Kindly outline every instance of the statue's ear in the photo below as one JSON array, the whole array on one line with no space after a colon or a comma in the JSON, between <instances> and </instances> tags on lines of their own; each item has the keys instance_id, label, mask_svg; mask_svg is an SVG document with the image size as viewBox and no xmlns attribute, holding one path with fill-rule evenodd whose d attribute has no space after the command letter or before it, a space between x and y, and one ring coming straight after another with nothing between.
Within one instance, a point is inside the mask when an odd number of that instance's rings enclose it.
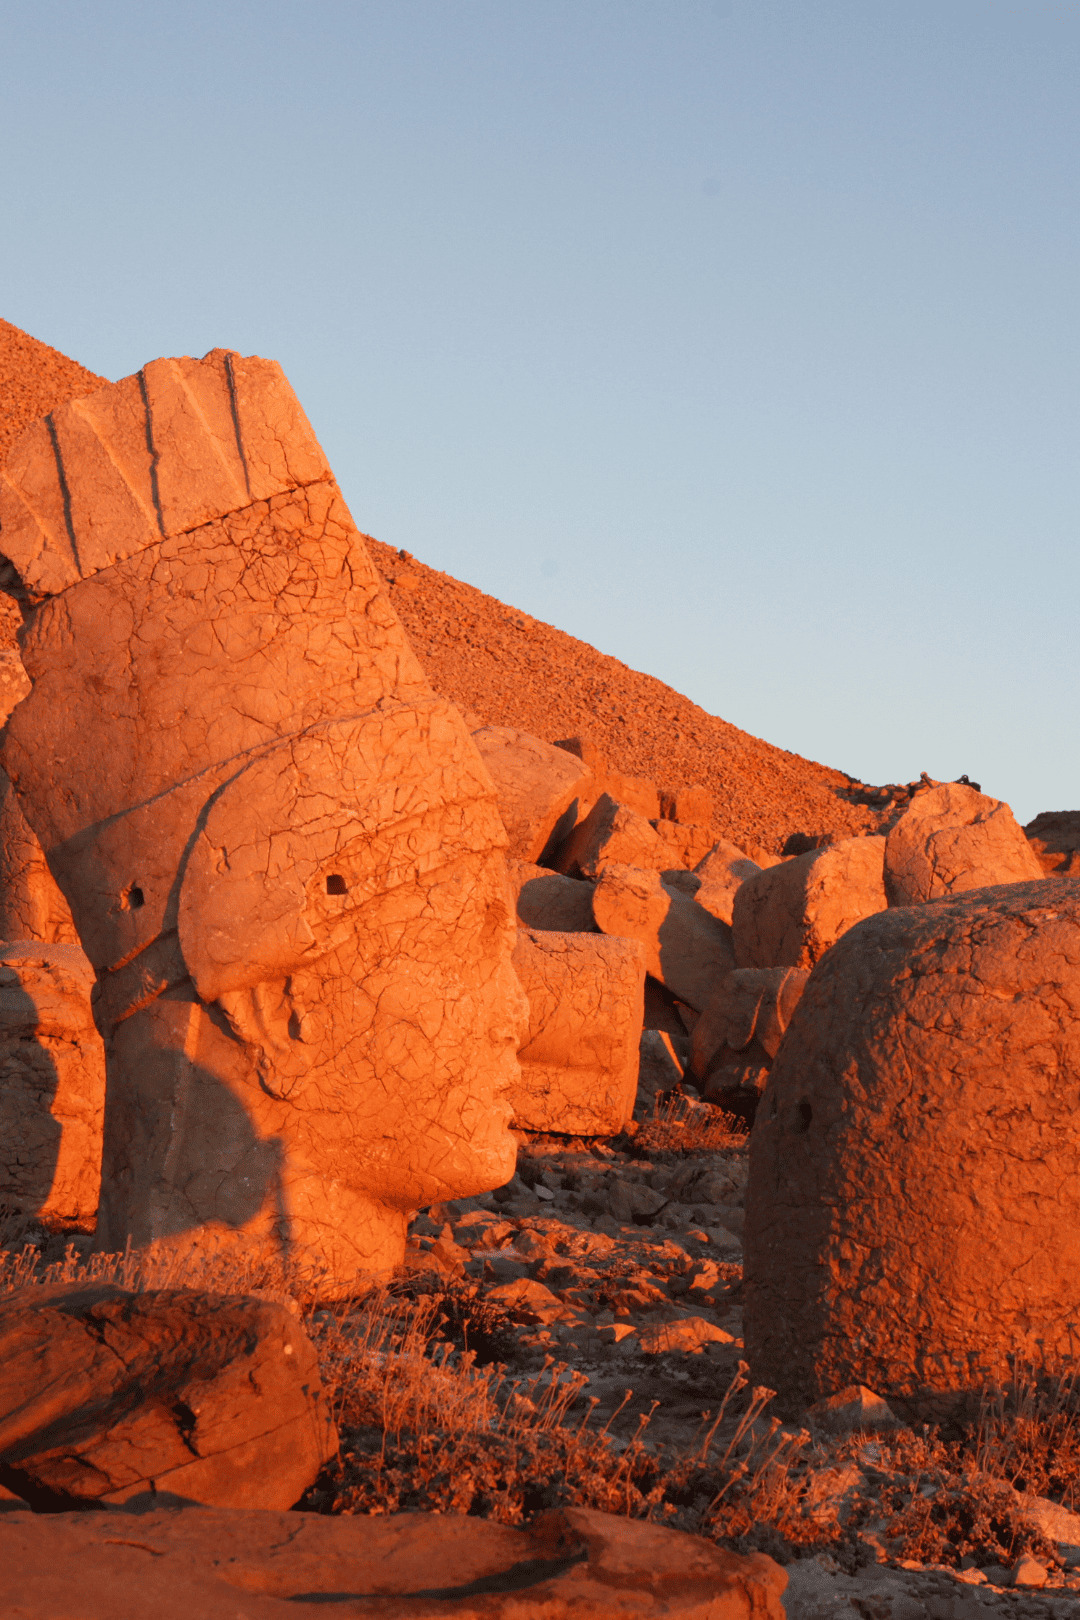
<instances>
[{"instance_id":1,"label":"statue's ear","mask_svg":"<svg viewBox=\"0 0 1080 1620\"><path fill-rule=\"evenodd\" d=\"M333 948L350 932L348 914L356 907L357 872L341 872L340 846L355 830L340 809L336 825L314 825L304 813L304 782L289 749L276 749L257 758L228 783L213 800L187 859L179 900L178 923L181 950L201 1000L212 1001L221 994L285 976Z\"/></svg>"},{"instance_id":2,"label":"statue's ear","mask_svg":"<svg viewBox=\"0 0 1080 1620\"><path fill-rule=\"evenodd\" d=\"M317 724L251 758L216 794L205 809L184 870L178 904L179 945L201 1000L212 1001L222 994L283 977L332 950L357 931L356 911L389 890L415 883L461 856L492 853L506 847L491 782L459 715L444 700L432 698L409 704L386 703L366 715Z\"/></svg>"}]
</instances>

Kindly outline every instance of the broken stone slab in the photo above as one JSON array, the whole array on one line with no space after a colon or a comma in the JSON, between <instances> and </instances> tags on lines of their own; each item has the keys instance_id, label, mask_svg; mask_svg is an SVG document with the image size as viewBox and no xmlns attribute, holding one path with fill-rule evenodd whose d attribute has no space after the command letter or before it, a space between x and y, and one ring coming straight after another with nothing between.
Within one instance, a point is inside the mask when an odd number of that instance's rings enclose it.
<instances>
[{"instance_id":1,"label":"broken stone slab","mask_svg":"<svg viewBox=\"0 0 1080 1620\"><path fill-rule=\"evenodd\" d=\"M691 1038L690 1072L701 1082L707 1081L714 1069L755 1044L762 1058L771 1061L776 1055L782 1038L809 978L808 971L791 968L750 969L735 969L725 979L695 1025Z\"/></svg>"},{"instance_id":2,"label":"broken stone slab","mask_svg":"<svg viewBox=\"0 0 1080 1620\"><path fill-rule=\"evenodd\" d=\"M644 1000L645 952L637 941L586 934L539 931L521 927L512 961L529 1004L528 1034L520 1049L521 1081L511 1092L514 1122L522 1129L579 1135L616 1135L631 1119L636 1098Z\"/></svg>"},{"instance_id":3,"label":"broken stone slab","mask_svg":"<svg viewBox=\"0 0 1080 1620\"><path fill-rule=\"evenodd\" d=\"M556 741L554 746L579 758L592 771L592 794L597 797L604 792L648 821L661 815L660 798L654 783L645 778L628 775L612 766L605 755L588 738L573 737ZM583 796L582 809L585 813L596 800Z\"/></svg>"},{"instance_id":4,"label":"broken stone slab","mask_svg":"<svg viewBox=\"0 0 1080 1620\"><path fill-rule=\"evenodd\" d=\"M650 823L668 851L666 865L691 870L711 849L716 839L711 824L697 824L659 818Z\"/></svg>"},{"instance_id":5,"label":"broken stone slab","mask_svg":"<svg viewBox=\"0 0 1080 1620\"><path fill-rule=\"evenodd\" d=\"M5 549L32 601L54 594L167 538L197 529L238 510L329 477L327 461L278 363L216 349L199 361L188 357L153 360L135 375L63 405L29 427L15 443L0 474L0 519Z\"/></svg>"},{"instance_id":6,"label":"broken stone slab","mask_svg":"<svg viewBox=\"0 0 1080 1620\"><path fill-rule=\"evenodd\" d=\"M1038 856L1014 818L1008 805L961 783L947 783L916 794L886 837L884 880L890 906L912 905L946 895L1007 883L1031 881L1044 875Z\"/></svg>"},{"instance_id":7,"label":"broken stone slab","mask_svg":"<svg viewBox=\"0 0 1080 1620\"><path fill-rule=\"evenodd\" d=\"M540 862L561 845L576 823L580 801L593 781L590 767L577 756L516 728L489 726L473 731L472 738L494 782L499 812L508 835L508 856L527 863Z\"/></svg>"},{"instance_id":8,"label":"broken stone slab","mask_svg":"<svg viewBox=\"0 0 1080 1620\"><path fill-rule=\"evenodd\" d=\"M592 913L592 885L524 862L509 860L508 865L511 884L515 894L517 919L529 928L561 932L598 932Z\"/></svg>"},{"instance_id":9,"label":"broken stone slab","mask_svg":"<svg viewBox=\"0 0 1080 1620\"><path fill-rule=\"evenodd\" d=\"M280 1303L178 1290L132 1293L112 1284L84 1282L16 1291L0 1302L0 1469L8 1486L36 1507L119 1504L150 1491L209 1504L276 1509L294 1505L337 1449L337 1438L312 1345L296 1317Z\"/></svg>"},{"instance_id":10,"label":"broken stone slab","mask_svg":"<svg viewBox=\"0 0 1080 1620\"><path fill-rule=\"evenodd\" d=\"M1036 856L1045 875L1080 874L1080 811L1041 812L1022 829Z\"/></svg>"},{"instance_id":11,"label":"broken stone slab","mask_svg":"<svg viewBox=\"0 0 1080 1620\"><path fill-rule=\"evenodd\" d=\"M560 872L573 877L595 879L605 866L615 863L659 871L670 864L670 851L648 820L632 809L619 803L608 794L603 793L553 858L553 865Z\"/></svg>"},{"instance_id":12,"label":"broken stone slab","mask_svg":"<svg viewBox=\"0 0 1080 1620\"><path fill-rule=\"evenodd\" d=\"M763 1554L737 1555L690 1534L587 1509L562 1509L536 1515L526 1526L512 1527L474 1517L418 1512L376 1516L341 1516L219 1508L146 1506L143 1510L39 1515L16 1512L0 1515L0 1602L6 1613L33 1616L78 1614L80 1620L182 1620L294 1620L325 1615L328 1603L344 1615L399 1620L631 1620L659 1615L682 1620L784 1620L782 1595L788 1579L779 1565Z\"/></svg>"},{"instance_id":13,"label":"broken stone slab","mask_svg":"<svg viewBox=\"0 0 1080 1620\"><path fill-rule=\"evenodd\" d=\"M937 1421L1008 1378L1015 1357L1040 1366L1069 1351L1080 1307L1080 1133L1073 1101L1080 1051L1080 886L1067 877L968 893L867 918L838 942L812 973L770 1074L751 1135L744 1291L747 1350L754 1378L779 1392L780 1409L800 1412L820 1398L856 1382L874 1389L906 1420Z\"/></svg>"},{"instance_id":14,"label":"broken stone slab","mask_svg":"<svg viewBox=\"0 0 1080 1620\"><path fill-rule=\"evenodd\" d=\"M815 849L755 874L737 888L733 902L732 936L736 962L740 968L812 967L849 928L869 915L885 909L886 897L883 874L886 840L881 837L848 838L820 849Z\"/></svg>"},{"instance_id":15,"label":"broken stone slab","mask_svg":"<svg viewBox=\"0 0 1080 1620\"><path fill-rule=\"evenodd\" d=\"M651 1105L656 1097L672 1091L682 1081L684 1069L671 1036L667 1032L646 1028L642 1033L639 1051L639 1067L637 1105Z\"/></svg>"},{"instance_id":16,"label":"broken stone slab","mask_svg":"<svg viewBox=\"0 0 1080 1620\"><path fill-rule=\"evenodd\" d=\"M701 906L722 921L731 926L734 897L740 885L763 870L761 865L749 857L739 847L724 840L717 840L693 870L701 882L695 896Z\"/></svg>"},{"instance_id":17,"label":"broken stone slab","mask_svg":"<svg viewBox=\"0 0 1080 1620\"><path fill-rule=\"evenodd\" d=\"M593 894L593 914L597 924L606 935L639 940L645 948L646 969L678 999L699 1013L707 1005L734 964L730 930L688 896L664 885L658 872L610 862L603 868Z\"/></svg>"},{"instance_id":18,"label":"broken stone slab","mask_svg":"<svg viewBox=\"0 0 1080 1620\"><path fill-rule=\"evenodd\" d=\"M494 787L457 710L433 696L294 395L276 365L216 351L205 359L158 362L29 429L4 469L3 501L21 501L8 548L31 612L20 639L32 690L7 721L3 763L67 901L98 980L94 1010L108 1047L100 1248L150 1245L278 1257L319 1277L326 1292L350 1292L401 1262L409 1210L506 1184L515 1160L507 1100L527 1008L509 961L515 936Z\"/></svg>"},{"instance_id":19,"label":"broken stone slab","mask_svg":"<svg viewBox=\"0 0 1080 1620\"><path fill-rule=\"evenodd\" d=\"M3 1143L0 1203L8 1212L37 1216L47 1225L92 1232L98 1207L105 1093L105 1054L91 1011L91 994L95 980L91 965L79 945L18 942L0 946L0 1139Z\"/></svg>"},{"instance_id":20,"label":"broken stone slab","mask_svg":"<svg viewBox=\"0 0 1080 1620\"><path fill-rule=\"evenodd\" d=\"M708 826L712 824L715 814L714 797L710 790L700 785L695 785L668 793L662 793L660 797L660 816L669 821L687 825Z\"/></svg>"},{"instance_id":21,"label":"broken stone slab","mask_svg":"<svg viewBox=\"0 0 1080 1620\"><path fill-rule=\"evenodd\" d=\"M735 1346L736 1341L733 1335L707 1319L699 1316L687 1316L671 1322L642 1324L638 1327L636 1348L643 1354L652 1355L669 1354L673 1352L700 1354L708 1344Z\"/></svg>"}]
</instances>

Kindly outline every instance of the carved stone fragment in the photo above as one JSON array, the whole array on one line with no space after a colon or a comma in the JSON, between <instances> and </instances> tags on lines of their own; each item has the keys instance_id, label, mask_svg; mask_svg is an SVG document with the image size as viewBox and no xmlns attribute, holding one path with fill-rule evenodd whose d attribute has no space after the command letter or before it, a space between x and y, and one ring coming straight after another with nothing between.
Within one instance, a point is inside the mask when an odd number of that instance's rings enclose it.
<instances>
[{"instance_id":1,"label":"carved stone fragment","mask_svg":"<svg viewBox=\"0 0 1080 1620\"><path fill-rule=\"evenodd\" d=\"M203 360L162 360L37 422L16 442L0 479L2 544L34 609L20 639L32 690L9 719L3 761L98 976L94 1010L108 1049L100 1248L146 1245L254 1248L310 1268L332 1292L400 1261L409 1209L505 1183L515 1162L508 1096L527 1008L510 963L515 930L493 785L456 709L432 695L295 396L275 363L215 350Z\"/></svg>"}]
</instances>

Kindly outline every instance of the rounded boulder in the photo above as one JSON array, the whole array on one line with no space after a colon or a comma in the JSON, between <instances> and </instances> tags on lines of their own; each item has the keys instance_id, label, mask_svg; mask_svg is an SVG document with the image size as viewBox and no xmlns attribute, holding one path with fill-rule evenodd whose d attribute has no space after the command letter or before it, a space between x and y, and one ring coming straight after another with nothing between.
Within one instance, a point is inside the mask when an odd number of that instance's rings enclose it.
<instances>
[{"instance_id":1,"label":"rounded boulder","mask_svg":"<svg viewBox=\"0 0 1080 1620\"><path fill-rule=\"evenodd\" d=\"M1009 1375L1011 1357L1042 1360L1070 1351L1080 1325L1080 881L1064 878L990 888L870 917L845 934L814 969L771 1071L752 1136L745 1245L745 1338L754 1378L778 1391L782 1408L794 1412L851 1384L866 1384L910 1415L935 1416Z\"/></svg>"}]
</instances>

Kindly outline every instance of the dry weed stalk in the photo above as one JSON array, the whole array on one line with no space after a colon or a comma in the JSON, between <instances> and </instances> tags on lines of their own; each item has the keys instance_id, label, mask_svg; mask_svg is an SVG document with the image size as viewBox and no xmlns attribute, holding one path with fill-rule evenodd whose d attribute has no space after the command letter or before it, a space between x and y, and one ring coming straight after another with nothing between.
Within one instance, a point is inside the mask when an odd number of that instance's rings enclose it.
<instances>
[{"instance_id":1,"label":"dry weed stalk","mask_svg":"<svg viewBox=\"0 0 1080 1620\"><path fill-rule=\"evenodd\" d=\"M1037 1367L1014 1360L1011 1377L1006 1387L992 1389L983 1394L978 1418L968 1444L977 1471L1001 1479L1019 1491L1054 1497L1073 1510L1080 1500L1080 1366Z\"/></svg>"}]
</instances>

